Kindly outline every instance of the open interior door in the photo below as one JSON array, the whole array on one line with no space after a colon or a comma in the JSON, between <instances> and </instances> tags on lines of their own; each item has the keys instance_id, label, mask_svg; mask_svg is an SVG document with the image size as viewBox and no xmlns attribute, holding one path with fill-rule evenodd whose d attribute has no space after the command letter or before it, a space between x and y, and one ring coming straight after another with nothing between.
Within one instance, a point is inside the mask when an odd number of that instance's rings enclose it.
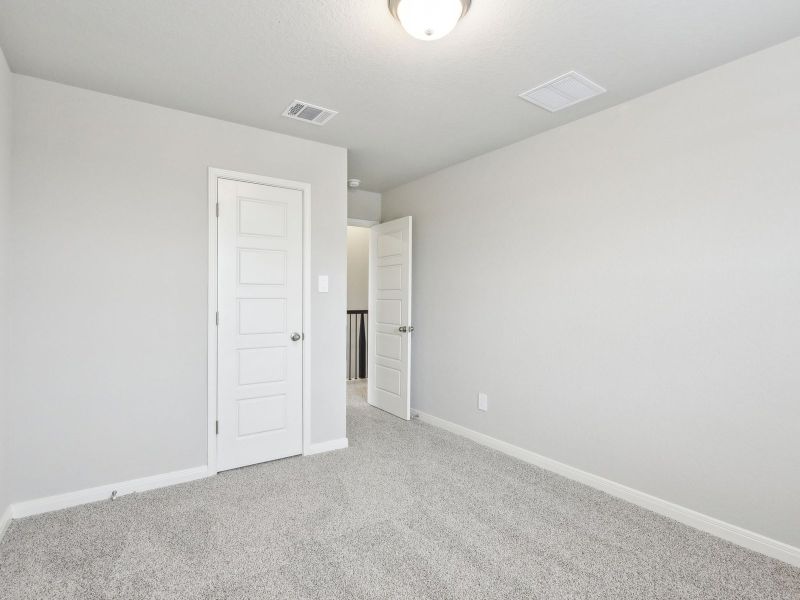
<instances>
[{"instance_id":1,"label":"open interior door","mask_svg":"<svg viewBox=\"0 0 800 600\"><path fill-rule=\"evenodd\" d=\"M369 259L369 287L368 400L369 404L406 420L410 420L410 369L411 355L410 335L413 330L411 323L412 237L412 218L409 216L371 227Z\"/></svg>"}]
</instances>

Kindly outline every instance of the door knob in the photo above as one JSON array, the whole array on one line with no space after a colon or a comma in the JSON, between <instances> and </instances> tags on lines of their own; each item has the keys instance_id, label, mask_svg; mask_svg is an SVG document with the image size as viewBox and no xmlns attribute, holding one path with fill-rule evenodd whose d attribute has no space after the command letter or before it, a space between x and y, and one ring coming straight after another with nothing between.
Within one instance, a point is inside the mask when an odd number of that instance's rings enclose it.
<instances>
[{"instance_id":1,"label":"door knob","mask_svg":"<svg viewBox=\"0 0 800 600\"><path fill-rule=\"evenodd\" d=\"M297 342L295 341L299 341L301 338L302 337L300 333L294 332L291 336L291 340Z\"/></svg>"},{"instance_id":2,"label":"door knob","mask_svg":"<svg viewBox=\"0 0 800 600\"><path fill-rule=\"evenodd\" d=\"M404 333L408 332L409 333L414 331L414 327L412 326L400 326L399 328L399 332Z\"/></svg>"}]
</instances>

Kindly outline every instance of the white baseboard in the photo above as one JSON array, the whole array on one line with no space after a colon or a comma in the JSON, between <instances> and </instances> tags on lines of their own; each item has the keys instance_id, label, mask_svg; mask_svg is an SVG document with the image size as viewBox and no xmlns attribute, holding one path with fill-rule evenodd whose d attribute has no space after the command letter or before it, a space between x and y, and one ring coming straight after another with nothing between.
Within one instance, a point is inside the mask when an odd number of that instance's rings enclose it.
<instances>
[{"instance_id":1,"label":"white baseboard","mask_svg":"<svg viewBox=\"0 0 800 600\"><path fill-rule=\"evenodd\" d=\"M307 456L342 449L348 448L348 440L346 437L316 444L311 444L309 447L305 449L303 454Z\"/></svg>"},{"instance_id":2,"label":"white baseboard","mask_svg":"<svg viewBox=\"0 0 800 600\"><path fill-rule=\"evenodd\" d=\"M140 492L187 482L206 477L210 474L206 465L202 466L133 480L125 481L53 496L16 503L11 506L11 514L15 519L71 507L83 504L109 499L113 490L117 490L117 497L136 492Z\"/></svg>"},{"instance_id":3,"label":"white baseboard","mask_svg":"<svg viewBox=\"0 0 800 600\"><path fill-rule=\"evenodd\" d=\"M0 542L1 542L12 520L12 506L9 505L0 516Z\"/></svg>"},{"instance_id":4,"label":"white baseboard","mask_svg":"<svg viewBox=\"0 0 800 600\"><path fill-rule=\"evenodd\" d=\"M800 548L795 547L659 498L535 453L451 422L419 411L411 411L423 421L552 472L595 488L614 496L749 549L796 566L800 566Z\"/></svg>"},{"instance_id":5,"label":"white baseboard","mask_svg":"<svg viewBox=\"0 0 800 600\"><path fill-rule=\"evenodd\" d=\"M117 497L132 493L145 491L191 481L213 475L205 465L197 467L133 480L125 481L33 500L15 503L8 508L0 521L0 530L8 525L10 520L63 509L88 503L109 499L113 490L117 490ZM310 455L347 448L349 443L346 437L317 444L312 444L303 454Z\"/></svg>"}]
</instances>

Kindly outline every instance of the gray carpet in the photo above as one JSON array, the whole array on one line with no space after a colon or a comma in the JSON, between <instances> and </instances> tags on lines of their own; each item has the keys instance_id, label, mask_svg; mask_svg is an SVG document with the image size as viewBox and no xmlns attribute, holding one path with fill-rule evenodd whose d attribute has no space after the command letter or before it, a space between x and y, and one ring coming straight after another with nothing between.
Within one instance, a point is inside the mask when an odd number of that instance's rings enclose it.
<instances>
[{"instance_id":1,"label":"gray carpet","mask_svg":"<svg viewBox=\"0 0 800 600\"><path fill-rule=\"evenodd\" d=\"M348 413L349 449L317 456L293 458L221 474L214 478L15 521L0 546L0 597L4 599L116 598L201 599L496 599L657 599L800 599L800 570L748 551L419 422L405 423L364 404L362 386L351 386Z\"/></svg>"}]
</instances>

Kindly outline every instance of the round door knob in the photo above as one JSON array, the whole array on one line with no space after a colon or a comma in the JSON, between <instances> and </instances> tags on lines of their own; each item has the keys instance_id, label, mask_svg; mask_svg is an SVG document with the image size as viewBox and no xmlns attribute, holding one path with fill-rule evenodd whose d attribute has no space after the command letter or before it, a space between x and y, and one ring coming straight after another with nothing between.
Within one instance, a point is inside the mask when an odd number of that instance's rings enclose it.
<instances>
[{"instance_id":1,"label":"round door knob","mask_svg":"<svg viewBox=\"0 0 800 600\"><path fill-rule=\"evenodd\" d=\"M297 342L295 341L299 341L301 338L302 337L300 333L294 332L291 336L291 340Z\"/></svg>"}]
</instances>

